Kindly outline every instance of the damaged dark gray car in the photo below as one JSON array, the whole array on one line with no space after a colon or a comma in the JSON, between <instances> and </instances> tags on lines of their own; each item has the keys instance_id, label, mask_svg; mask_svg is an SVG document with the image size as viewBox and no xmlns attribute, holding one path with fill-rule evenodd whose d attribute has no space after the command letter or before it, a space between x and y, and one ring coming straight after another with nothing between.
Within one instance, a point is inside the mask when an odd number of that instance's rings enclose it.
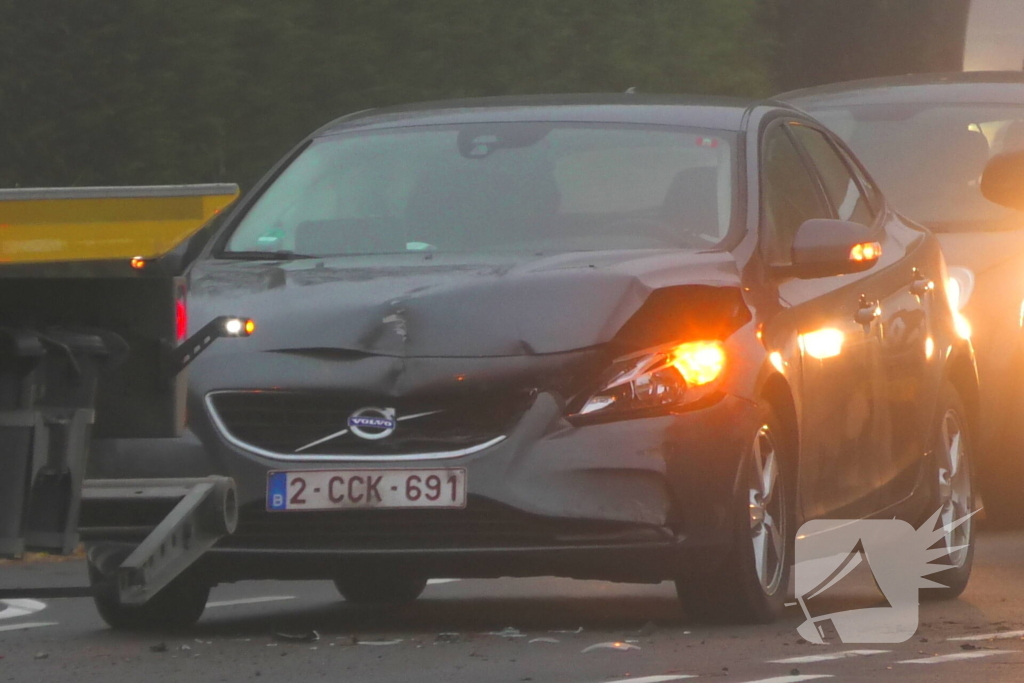
<instances>
[{"instance_id":1,"label":"damaged dark gray car","mask_svg":"<svg viewBox=\"0 0 1024 683\"><path fill-rule=\"evenodd\" d=\"M782 611L798 524L811 518L897 516L919 523L940 507L954 517L974 509L969 462L978 386L970 342L958 336L945 290L945 266L935 237L895 215L849 150L806 115L774 103L623 96L455 102L358 114L330 123L302 143L231 209L188 243L188 316L197 323L229 311L252 318L256 333L231 345L214 346L193 364L189 381L188 432L182 439L101 441L91 464L96 477L231 475L239 485L240 526L163 594L141 608L97 597L102 615L114 626L191 622L200 617L210 585L244 579L333 579L344 598L359 603L415 600L430 577L560 576L642 582L675 581L686 610L700 617L767 621ZM957 596L968 580L972 554L957 552L938 578ZM137 518L96 548L132 547L149 521ZM974 546L969 522L948 533L948 547Z\"/></svg>"}]
</instances>

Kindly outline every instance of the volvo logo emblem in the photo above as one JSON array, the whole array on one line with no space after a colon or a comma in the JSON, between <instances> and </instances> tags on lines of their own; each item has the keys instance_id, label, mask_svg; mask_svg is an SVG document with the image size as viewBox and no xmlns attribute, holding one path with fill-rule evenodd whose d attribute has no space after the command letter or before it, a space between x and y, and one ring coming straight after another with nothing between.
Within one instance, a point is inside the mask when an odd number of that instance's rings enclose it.
<instances>
[{"instance_id":1,"label":"volvo logo emblem","mask_svg":"<svg viewBox=\"0 0 1024 683\"><path fill-rule=\"evenodd\" d=\"M395 410L391 408L364 407L354 412L347 420L347 425L353 434L363 439L370 440L378 440L386 438L393 434L397 426L397 421L395 417Z\"/></svg>"}]
</instances>

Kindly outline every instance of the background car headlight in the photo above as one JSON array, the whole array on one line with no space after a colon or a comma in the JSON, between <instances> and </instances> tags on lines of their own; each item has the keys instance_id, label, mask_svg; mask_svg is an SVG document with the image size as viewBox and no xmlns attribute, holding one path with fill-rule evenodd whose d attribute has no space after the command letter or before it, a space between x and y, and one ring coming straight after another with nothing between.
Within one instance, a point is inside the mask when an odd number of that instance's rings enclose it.
<instances>
[{"instance_id":1,"label":"background car headlight","mask_svg":"<svg viewBox=\"0 0 1024 683\"><path fill-rule=\"evenodd\" d=\"M964 339L970 339L972 334L972 326L962 312L966 306L973 292L975 280L974 274L970 269L963 267L950 267L948 271L949 275L946 285L947 298L953 312L954 322L957 334Z\"/></svg>"},{"instance_id":2,"label":"background car headlight","mask_svg":"<svg viewBox=\"0 0 1024 683\"><path fill-rule=\"evenodd\" d=\"M954 311L962 311L966 306L973 292L974 286L974 274L970 269L962 267L951 267L947 270L949 275L946 288L947 294L951 307Z\"/></svg>"},{"instance_id":3,"label":"background car headlight","mask_svg":"<svg viewBox=\"0 0 1024 683\"><path fill-rule=\"evenodd\" d=\"M726 364L726 356L723 344L719 341L694 341L635 354L616 361L609 372L610 379L584 403L576 415L589 416L670 407L700 397L691 395L693 389L710 385L719 378Z\"/></svg>"}]
</instances>

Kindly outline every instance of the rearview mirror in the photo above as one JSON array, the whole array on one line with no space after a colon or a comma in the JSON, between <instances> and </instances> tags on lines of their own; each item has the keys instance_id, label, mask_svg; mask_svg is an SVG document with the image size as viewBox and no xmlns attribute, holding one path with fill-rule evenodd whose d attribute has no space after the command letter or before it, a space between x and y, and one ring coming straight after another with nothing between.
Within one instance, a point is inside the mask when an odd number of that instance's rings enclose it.
<instances>
[{"instance_id":1,"label":"rearview mirror","mask_svg":"<svg viewBox=\"0 0 1024 683\"><path fill-rule=\"evenodd\" d=\"M859 223L828 219L813 219L802 223L793 240L791 265L781 268L784 274L797 278L808 279L860 272L871 268L880 258L882 250L872 229Z\"/></svg>"},{"instance_id":2,"label":"rearview mirror","mask_svg":"<svg viewBox=\"0 0 1024 683\"><path fill-rule=\"evenodd\" d=\"M987 165L982 176L981 187L982 194L989 200L1002 206L1024 212L1024 152L1012 152L998 155L992 158Z\"/></svg>"}]
</instances>

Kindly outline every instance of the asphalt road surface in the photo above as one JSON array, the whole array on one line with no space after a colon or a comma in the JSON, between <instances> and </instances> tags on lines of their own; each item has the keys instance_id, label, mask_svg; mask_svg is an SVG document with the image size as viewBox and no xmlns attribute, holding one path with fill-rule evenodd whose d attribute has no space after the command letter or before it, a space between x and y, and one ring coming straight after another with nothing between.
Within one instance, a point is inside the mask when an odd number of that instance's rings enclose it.
<instances>
[{"instance_id":1,"label":"asphalt road surface","mask_svg":"<svg viewBox=\"0 0 1024 683\"><path fill-rule=\"evenodd\" d=\"M88 599L0 602L0 681L75 681L79 683L122 681L305 681L521 683L598 683L628 679L635 683L665 683L678 680L790 683L805 681L919 681L1018 682L1024 680L1024 533L987 533L980 540L972 583L959 601L922 605L918 632L908 643L879 645L814 645L804 642L795 630L804 618L795 606L783 621L769 626L704 626L690 622L676 605L672 585L628 585L555 579L434 581L416 604L388 612L346 605L328 582L249 582L216 588L200 625L185 634L121 634L106 629ZM0 585L74 585L85 578L82 562L0 566ZM831 611L847 608L862 595L831 596Z\"/></svg>"}]
</instances>

